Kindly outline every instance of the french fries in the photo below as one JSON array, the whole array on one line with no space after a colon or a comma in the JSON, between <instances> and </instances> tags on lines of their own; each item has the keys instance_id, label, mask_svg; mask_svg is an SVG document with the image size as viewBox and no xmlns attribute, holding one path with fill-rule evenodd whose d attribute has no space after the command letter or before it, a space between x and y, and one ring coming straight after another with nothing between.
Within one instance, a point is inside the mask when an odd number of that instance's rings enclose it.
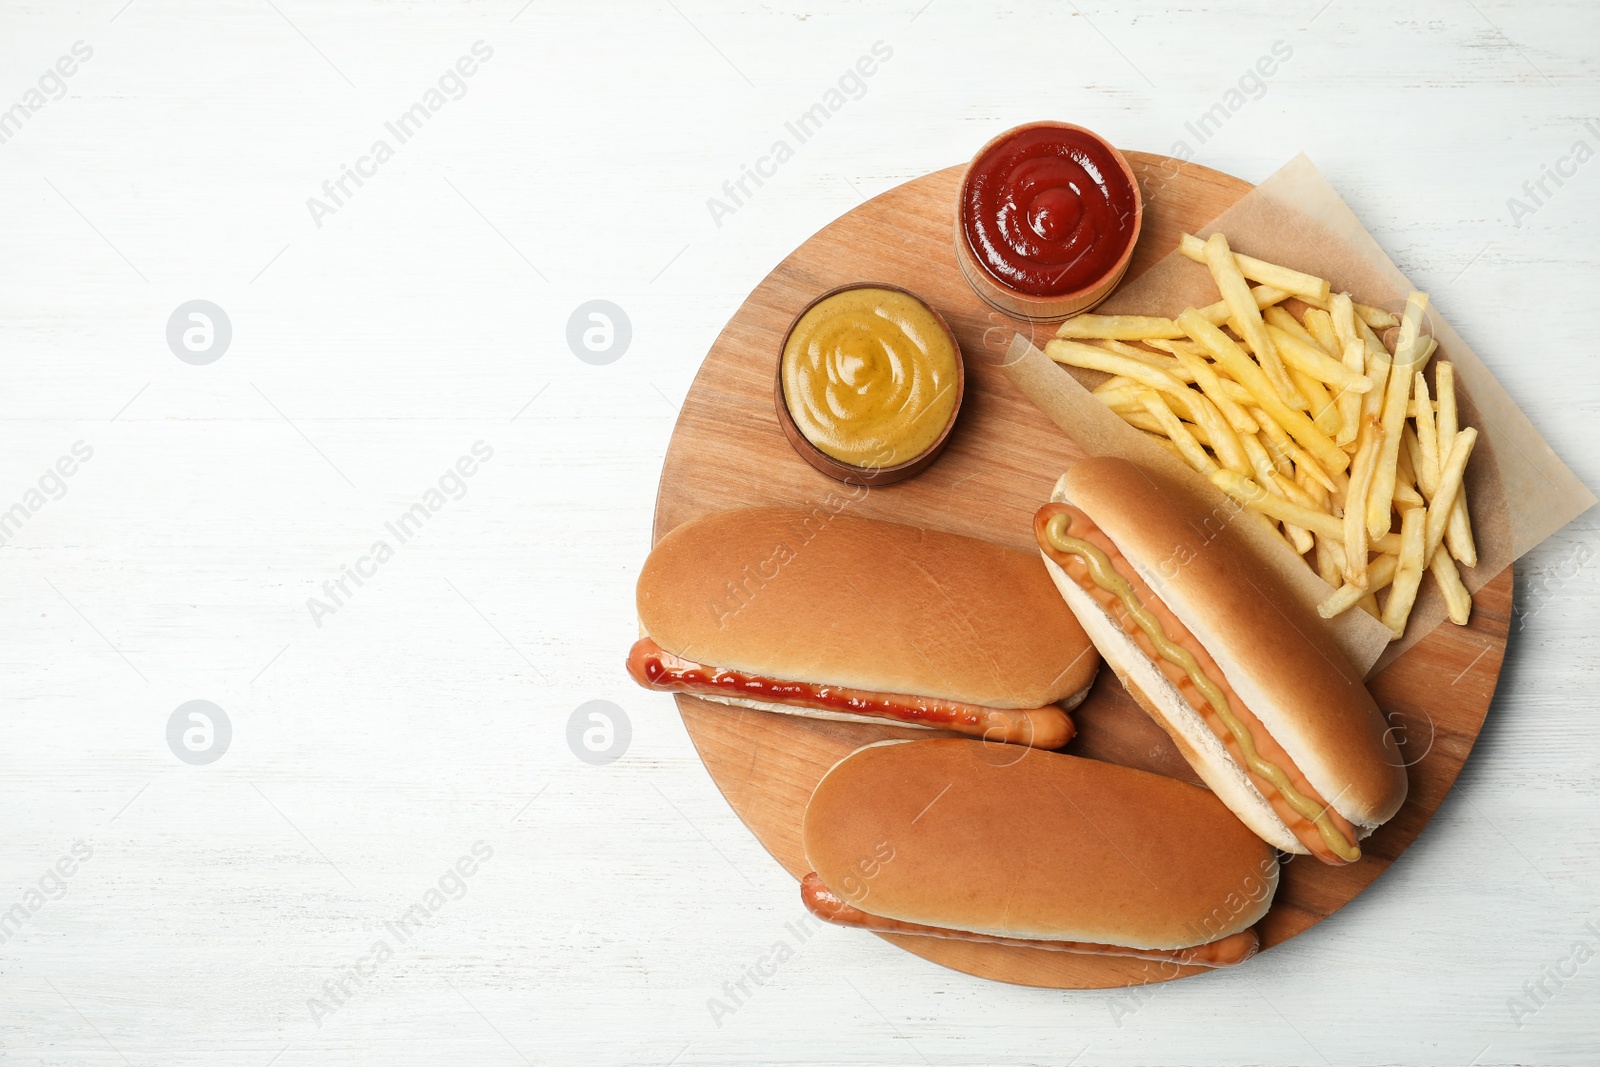
<instances>
[{"instance_id":1,"label":"french fries","mask_svg":"<svg viewBox=\"0 0 1600 1067\"><path fill-rule=\"evenodd\" d=\"M1263 310L1296 295L1285 290L1266 285L1258 285L1251 288L1251 294L1259 308ZM1230 316L1227 301L1219 301L1198 310L1215 325L1221 326L1226 324Z\"/></svg>"},{"instance_id":2,"label":"french fries","mask_svg":"<svg viewBox=\"0 0 1600 1067\"><path fill-rule=\"evenodd\" d=\"M1401 315L1358 302L1323 279L1237 253L1220 232L1205 240L1184 234L1180 253L1207 268L1222 300L1175 316L1082 315L1064 322L1045 350L1054 361L1112 375L1093 392L1106 406L1245 506L1245 514L1301 555L1334 590L1317 607L1325 618L1358 607L1385 623L1396 638L1403 635L1426 573L1434 576L1453 624L1467 625L1473 605L1458 568L1478 563L1463 479L1480 433L1460 424L1453 365L1437 360L1431 389L1425 372L1438 344L1422 332L1428 297L1412 292ZM1392 352L1378 334L1399 326Z\"/></svg>"},{"instance_id":3,"label":"french fries","mask_svg":"<svg viewBox=\"0 0 1600 1067\"><path fill-rule=\"evenodd\" d=\"M1395 350L1382 410L1383 446L1366 503L1369 536L1376 538L1389 531L1392 520L1396 464L1401 443L1401 431L1406 417L1414 371L1418 365L1417 358L1421 321L1427 302L1426 294L1413 292L1408 300Z\"/></svg>"},{"instance_id":4,"label":"french fries","mask_svg":"<svg viewBox=\"0 0 1600 1067\"><path fill-rule=\"evenodd\" d=\"M1115 339L1125 341L1180 338L1185 336L1172 320L1161 317L1083 314L1063 321L1055 336L1063 338Z\"/></svg>"},{"instance_id":5,"label":"french fries","mask_svg":"<svg viewBox=\"0 0 1600 1067\"><path fill-rule=\"evenodd\" d=\"M1318 605L1318 612L1324 618L1331 618L1356 605L1364 598L1388 586L1394 579L1399 558L1394 555L1382 555L1368 566L1366 586L1360 586L1346 582L1338 587L1335 592Z\"/></svg>"},{"instance_id":6,"label":"french fries","mask_svg":"<svg viewBox=\"0 0 1600 1067\"><path fill-rule=\"evenodd\" d=\"M1397 638L1402 636L1420 585L1425 557L1425 512L1419 508L1409 508L1404 513L1401 526L1401 544L1390 592L1384 605L1381 621L1388 626Z\"/></svg>"},{"instance_id":7,"label":"french fries","mask_svg":"<svg viewBox=\"0 0 1600 1067\"><path fill-rule=\"evenodd\" d=\"M1261 409L1268 414L1326 467L1342 471L1348 464L1348 457L1300 411L1293 409L1267 378L1261 368L1233 341L1191 308L1186 310L1177 320L1190 336L1204 346L1215 360L1261 404Z\"/></svg>"},{"instance_id":8,"label":"french fries","mask_svg":"<svg viewBox=\"0 0 1600 1067\"><path fill-rule=\"evenodd\" d=\"M1204 248L1205 261L1230 313L1229 321L1256 357L1262 370L1285 402L1294 408L1305 409L1309 405L1290 379L1242 274L1224 236L1216 232L1206 242Z\"/></svg>"},{"instance_id":9,"label":"french fries","mask_svg":"<svg viewBox=\"0 0 1600 1067\"><path fill-rule=\"evenodd\" d=\"M1233 254L1239 273L1250 279L1306 299L1313 304L1323 304L1329 300L1331 287L1327 280L1247 256ZM1198 262L1206 262L1205 242L1191 234L1183 234L1179 251L1187 257Z\"/></svg>"},{"instance_id":10,"label":"french fries","mask_svg":"<svg viewBox=\"0 0 1600 1067\"><path fill-rule=\"evenodd\" d=\"M1460 578L1458 569L1447 551L1435 551L1429 568L1443 594L1447 607L1448 616L1456 625L1465 625L1469 622L1472 605L1471 597Z\"/></svg>"},{"instance_id":11,"label":"french fries","mask_svg":"<svg viewBox=\"0 0 1600 1067\"><path fill-rule=\"evenodd\" d=\"M1368 537L1365 504L1382 445L1383 431L1376 415L1367 414L1358 437L1343 509L1342 538L1346 555L1345 577L1348 583L1364 588L1368 583L1367 575Z\"/></svg>"},{"instance_id":12,"label":"french fries","mask_svg":"<svg viewBox=\"0 0 1600 1067\"><path fill-rule=\"evenodd\" d=\"M1188 431L1159 393L1150 389L1143 389L1140 395L1140 400L1146 410L1156 421L1164 433L1171 439L1187 462L1202 474L1208 475L1220 468L1203 449L1194 435Z\"/></svg>"},{"instance_id":13,"label":"french fries","mask_svg":"<svg viewBox=\"0 0 1600 1067\"><path fill-rule=\"evenodd\" d=\"M1316 380L1359 395L1370 391L1374 385L1365 374L1354 372L1328 354L1316 342L1309 342L1268 323L1266 330L1272 338L1283 361L1291 367L1301 371Z\"/></svg>"},{"instance_id":14,"label":"french fries","mask_svg":"<svg viewBox=\"0 0 1600 1067\"><path fill-rule=\"evenodd\" d=\"M1054 339L1046 343L1046 354L1056 362L1123 376L1148 387L1167 392L1182 392L1187 386L1164 370L1143 361L1124 356L1098 347L1068 340Z\"/></svg>"},{"instance_id":15,"label":"french fries","mask_svg":"<svg viewBox=\"0 0 1600 1067\"><path fill-rule=\"evenodd\" d=\"M1450 362L1440 362L1436 371L1438 402L1437 429L1441 454L1447 454L1453 445L1457 430L1458 411L1454 383L1454 367ZM1477 565L1478 556L1469 521L1465 493L1459 496L1447 527L1447 543L1451 556L1469 567Z\"/></svg>"}]
</instances>

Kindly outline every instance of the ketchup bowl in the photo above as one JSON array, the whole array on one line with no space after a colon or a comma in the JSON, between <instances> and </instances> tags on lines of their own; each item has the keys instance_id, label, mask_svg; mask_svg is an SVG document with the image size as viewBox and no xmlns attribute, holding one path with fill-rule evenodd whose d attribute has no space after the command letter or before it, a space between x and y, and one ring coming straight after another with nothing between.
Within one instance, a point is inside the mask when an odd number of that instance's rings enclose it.
<instances>
[{"instance_id":1,"label":"ketchup bowl","mask_svg":"<svg viewBox=\"0 0 1600 1067\"><path fill-rule=\"evenodd\" d=\"M958 263L969 286L989 305L1006 314L1029 321L1055 321L1089 310L1111 293L1126 271L1142 225L1143 201L1131 168L1118 150L1093 132L1069 123L1037 122L1013 128L988 141L975 155L963 179L956 207L955 240Z\"/></svg>"}]
</instances>

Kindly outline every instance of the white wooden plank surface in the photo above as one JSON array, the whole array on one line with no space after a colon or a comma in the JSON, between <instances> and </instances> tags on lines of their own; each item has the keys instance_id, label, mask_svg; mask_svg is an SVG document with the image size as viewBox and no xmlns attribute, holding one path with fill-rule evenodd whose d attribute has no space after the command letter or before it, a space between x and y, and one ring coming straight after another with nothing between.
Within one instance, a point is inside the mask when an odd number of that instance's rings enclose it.
<instances>
[{"instance_id":1,"label":"white wooden plank surface","mask_svg":"<svg viewBox=\"0 0 1600 1067\"><path fill-rule=\"evenodd\" d=\"M647 547L655 477L679 400L712 338L747 290L796 243L865 196L960 159L1005 125L1045 115L1082 121L1130 147L1167 152L1184 139L1200 162L1256 180L1304 148L1590 485L1600 485L1593 322L1600 163L1587 162L1518 226L1506 201L1581 140L1600 150L1599 11L1585 1L1067 5L614 3L95 0L74 5L6 2L0 9L0 109L10 109L79 40L94 52L0 147L0 512L25 495L80 440L94 453L1 547L0 908L26 913L0 946L0 1049L6 1062L49 1064L1456 1063L1600 1062L1600 844L1596 520L1586 516L1523 562L1517 586L1528 612L1478 751L1432 829L1392 872L1340 916L1242 970L1134 993L1066 994L985 985L840 930L821 931L754 986L800 908L792 885L740 825L707 779L668 700L632 689L619 665L633 634L632 581ZM305 205L481 39L493 57L319 229ZM494 456L320 628L305 606L479 440ZM850 101L719 226L706 206L879 40L893 52ZM172 309L196 297L217 302L233 322L232 347L208 367L179 362L162 336ZM232 747L209 767L180 763L164 739L169 714L189 699L215 700L233 723ZM581 363L564 340L568 314L593 297L625 308L634 340L611 366ZM567 717L587 699L616 701L633 728L622 759L592 767L567 746ZM1186 130L1280 40L1293 54L1203 145ZM480 840L492 853L404 944L386 928ZM369 972L332 1014L314 1020L306 1002L361 961ZM707 1006L743 977L752 995L724 1018ZM91 857L58 882L45 873L78 842Z\"/></svg>"}]
</instances>

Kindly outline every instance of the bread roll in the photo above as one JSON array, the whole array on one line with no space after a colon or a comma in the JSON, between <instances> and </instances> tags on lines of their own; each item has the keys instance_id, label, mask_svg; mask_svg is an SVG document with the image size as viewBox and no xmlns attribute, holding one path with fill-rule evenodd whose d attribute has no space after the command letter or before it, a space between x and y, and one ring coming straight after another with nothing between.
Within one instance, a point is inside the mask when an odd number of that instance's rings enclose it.
<instances>
[{"instance_id":1,"label":"bread roll","mask_svg":"<svg viewBox=\"0 0 1600 1067\"><path fill-rule=\"evenodd\" d=\"M1184 949L1243 931L1267 913L1278 882L1276 853L1239 822L1211 792L1186 783L1096 760L959 738L868 745L840 761L819 782L807 807L803 830L805 853L813 869L832 891L864 912L906 922L1008 938L1088 942L1147 950Z\"/></svg>"},{"instance_id":2,"label":"bread roll","mask_svg":"<svg viewBox=\"0 0 1600 1067\"><path fill-rule=\"evenodd\" d=\"M1025 709L1080 700L1094 678L1099 660L1082 628L1029 553L962 536L828 512L766 507L714 512L673 529L650 553L637 584L638 613L645 630L664 650L686 659L778 679L958 701L1002 709Z\"/></svg>"}]
</instances>

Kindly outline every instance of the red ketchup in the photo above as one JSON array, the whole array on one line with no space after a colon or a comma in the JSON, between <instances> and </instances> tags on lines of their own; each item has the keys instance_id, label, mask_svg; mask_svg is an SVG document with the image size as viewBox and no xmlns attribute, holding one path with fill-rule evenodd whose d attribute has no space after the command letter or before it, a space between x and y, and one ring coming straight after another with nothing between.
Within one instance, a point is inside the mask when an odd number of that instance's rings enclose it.
<instances>
[{"instance_id":1,"label":"red ketchup","mask_svg":"<svg viewBox=\"0 0 1600 1067\"><path fill-rule=\"evenodd\" d=\"M1111 271L1136 237L1137 194L1121 163L1105 143L1085 130L1059 125L1043 124L1023 127L990 148L969 169L962 188L961 225L975 259L1000 284L1031 296L1050 297L1072 293L1093 285Z\"/></svg>"}]
</instances>

